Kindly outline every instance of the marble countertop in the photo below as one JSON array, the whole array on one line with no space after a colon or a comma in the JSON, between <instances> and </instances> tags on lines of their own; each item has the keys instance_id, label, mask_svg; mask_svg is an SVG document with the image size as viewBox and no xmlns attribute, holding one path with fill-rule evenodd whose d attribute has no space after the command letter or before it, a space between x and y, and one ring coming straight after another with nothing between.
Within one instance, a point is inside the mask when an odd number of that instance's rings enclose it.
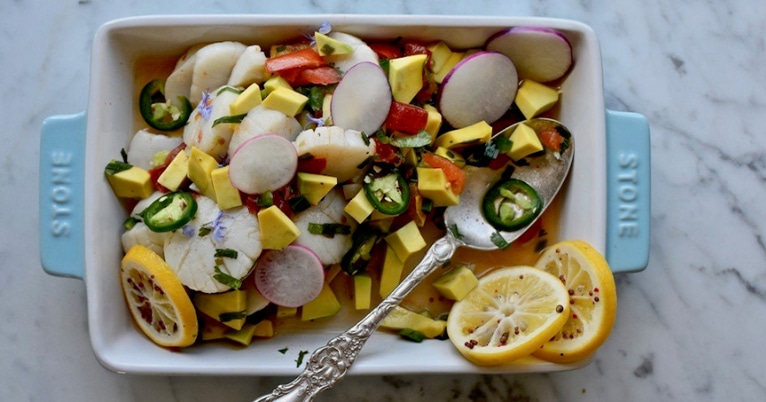
<instances>
[{"instance_id":1,"label":"marble countertop","mask_svg":"<svg viewBox=\"0 0 766 402\"><path fill-rule=\"evenodd\" d=\"M579 20L591 26L601 40L606 106L612 109L643 113L651 123L652 181L652 233L649 266L643 273L617 276L620 301L615 329L592 363L583 369L553 374L378 376L348 377L320 400L566 401L609 400L683 401L766 400L765 352L763 345L766 311L766 213L762 203L766 196L766 46L766 6L763 2L583 1L559 5L543 0L517 2L483 1L283 1L279 2L172 0L137 2L15 0L0 5L0 97L7 103L0 109L2 166L0 204L5 229L0 234L0 316L0 400L31 401L249 401L282 382L283 378L127 376L106 371L95 359L88 336L84 282L47 276L40 267L37 227L39 131L45 116L81 112L87 105L90 48L96 29L107 20L134 15L181 13L378 13L547 16Z\"/></svg>"}]
</instances>

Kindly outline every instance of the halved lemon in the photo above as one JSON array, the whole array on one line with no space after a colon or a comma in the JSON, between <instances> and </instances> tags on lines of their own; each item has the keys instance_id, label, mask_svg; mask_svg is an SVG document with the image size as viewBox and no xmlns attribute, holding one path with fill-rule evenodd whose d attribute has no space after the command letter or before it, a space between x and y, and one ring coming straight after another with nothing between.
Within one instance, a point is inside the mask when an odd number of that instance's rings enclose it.
<instances>
[{"instance_id":1,"label":"halved lemon","mask_svg":"<svg viewBox=\"0 0 766 402\"><path fill-rule=\"evenodd\" d=\"M184 347L195 343L198 331L198 322L193 304L177 276L161 257L147 247L137 245L130 248L121 261L121 281L124 294L131 313L135 321L141 329L151 340L159 345L169 347Z\"/></svg>"},{"instance_id":2,"label":"halved lemon","mask_svg":"<svg viewBox=\"0 0 766 402\"><path fill-rule=\"evenodd\" d=\"M558 278L545 272L529 266L499 268L479 278L478 286L463 299L454 304L449 314L447 328L449 338L457 349L469 360L480 365L494 365L507 363L531 354L561 329L569 316L569 296L566 289Z\"/></svg>"},{"instance_id":3,"label":"halved lemon","mask_svg":"<svg viewBox=\"0 0 766 402\"><path fill-rule=\"evenodd\" d=\"M594 353L610 334L615 320L617 303L617 299L614 278L609 266L604 257L590 245L583 241L563 241L548 247L542 254L534 266L557 277L567 288L569 296L570 314L562 329L538 350L533 355L552 362L574 362L587 357Z\"/></svg>"}]
</instances>

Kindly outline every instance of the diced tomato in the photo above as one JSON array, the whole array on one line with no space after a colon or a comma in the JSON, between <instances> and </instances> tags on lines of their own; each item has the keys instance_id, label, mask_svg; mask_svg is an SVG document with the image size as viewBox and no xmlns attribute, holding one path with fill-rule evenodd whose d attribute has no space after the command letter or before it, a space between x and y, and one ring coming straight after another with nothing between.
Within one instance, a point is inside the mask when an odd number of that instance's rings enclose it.
<instances>
[{"instance_id":1,"label":"diced tomato","mask_svg":"<svg viewBox=\"0 0 766 402\"><path fill-rule=\"evenodd\" d=\"M428 118L428 114L426 110L417 106L400 102L394 101L391 105L389 112L384 124L388 130L394 131L398 131L410 134L416 134L421 130L425 129Z\"/></svg>"},{"instance_id":2,"label":"diced tomato","mask_svg":"<svg viewBox=\"0 0 766 402\"><path fill-rule=\"evenodd\" d=\"M488 166L490 169L497 170L502 169L511 161L510 157L506 154L500 154L494 159L489 162Z\"/></svg>"},{"instance_id":3,"label":"diced tomato","mask_svg":"<svg viewBox=\"0 0 766 402\"><path fill-rule=\"evenodd\" d=\"M298 68L311 68L325 65L324 59L313 48L306 48L267 59L265 63L266 70L271 73L275 73Z\"/></svg>"},{"instance_id":4,"label":"diced tomato","mask_svg":"<svg viewBox=\"0 0 766 402\"><path fill-rule=\"evenodd\" d=\"M371 43L367 45L381 58L386 59L392 59L402 57L402 52L400 48L392 43L379 42L377 43Z\"/></svg>"},{"instance_id":5,"label":"diced tomato","mask_svg":"<svg viewBox=\"0 0 766 402\"><path fill-rule=\"evenodd\" d=\"M269 50L269 57L276 57L282 55L311 47L311 45L307 38L296 42L283 44L276 44L271 46Z\"/></svg>"},{"instance_id":6,"label":"diced tomato","mask_svg":"<svg viewBox=\"0 0 766 402\"><path fill-rule=\"evenodd\" d=\"M305 158L301 157L303 158L299 158L297 170L300 172L320 174L327 166L327 161L325 158L321 158L311 157Z\"/></svg>"},{"instance_id":7,"label":"diced tomato","mask_svg":"<svg viewBox=\"0 0 766 402\"><path fill-rule=\"evenodd\" d=\"M392 145L383 143L379 141L375 140L375 146L377 159L379 162L388 163L396 166L400 165L403 161L401 154L398 148Z\"/></svg>"},{"instance_id":8,"label":"diced tomato","mask_svg":"<svg viewBox=\"0 0 766 402\"><path fill-rule=\"evenodd\" d=\"M148 172L150 175L150 179L152 183L155 190L164 193L170 192L171 191L157 182L159 178L166 169L168 165L164 165L149 170Z\"/></svg>"},{"instance_id":9,"label":"diced tomato","mask_svg":"<svg viewBox=\"0 0 766 402\"><path fill-rule=\"evenodd\" d=\"M167 156L166 157L164 163L165 166L169 165L172 161L178 154L179 153L186 148L186 144L185 142L181 142L178 146L171 150Z\"/></svg>"},{"instance_id":10,"label":"diced tomato","mask_svg":"<svg viewBox=\"0 0 766 402\"><path fill-rule=\"evenodd\" d=\"M323 86L335 84L339 82L341 78L340 73L334 68L330 66L322 66L314 68L301 69L296 77L292 82L288 81L294 87L309 85L321 85Z\"/></svg>"},{"instance_id":11,"label":"diced tomato","mask_svg":"<svg viewBox=\"0 0 766 402\"><path fill-rule=\"evenodd\" d=\"M430 57L431 53L424 44L416 42L407 42L403 44L404 53L403 51L404 56L407 56L419 54L426 54Z\"/></svg>"},{"instance_id":12,"label":"diced tomato","mask_svg":"<svg viewBox=\"0 0 766 402\"><path fill-rule=\"evenodd\" d=\"M559 152L564 141L564 138L553 128L545 128L539 133L539 137L541 142L545 147L550 149L556 152Z\"/></svg>"},{"instance_id":13,"label":"diced tomato","mask_svg":"<svg viewBox=\"0 0 766 402\"><path fill-rule=\"evenodd\" d=\"M423 197L418 191L416 183L409 183L410 193L411 194L410 201L408 205L407 214L419 227L423 227L427 218L426 214L423 210Z\"/></svg>"},{"instance_id":14,"label":"diced tomato","mask_svg":"<svg viewBox=\"0 0 766 402\"><path fill-rule=\"evenodd\" d=\"M465 184L466 174L462 169L449 160L447 159L432 153L423 153L423 161L433 168L439 168L443 170L451 186L451 190L456 194L460 194L463 190Z\"/></svg>"},{"instance_id":15,"label":"diced tomato","mask_svg":"<svg viewBox=\"0 0 766 402\"><path fill-rule=\"evenodd\" d=\"M433 80L432 75L428 74L424 79L424 83L422 89L415 95L415 100L421 103L426 103L431 100L431 99L436 92L438 87L435 81Z\"/></svg>"},{"instance_id":16,"label":"diced tomato","mask_svg":"<svg viewBox=\"0 0 766 402\"><path fill-rule=\"evenodd\" d=\"M537 219L515 242L522 243L526 243L538 237L542 228L542 224L541 219Z\"/></svg>"}]
</instances>

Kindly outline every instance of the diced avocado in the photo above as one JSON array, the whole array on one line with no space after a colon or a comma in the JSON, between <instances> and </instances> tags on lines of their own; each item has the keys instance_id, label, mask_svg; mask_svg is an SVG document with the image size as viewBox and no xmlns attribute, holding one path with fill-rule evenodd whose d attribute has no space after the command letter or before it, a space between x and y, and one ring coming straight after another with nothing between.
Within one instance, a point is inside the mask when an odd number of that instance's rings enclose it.
<instances>
[{"instance_id":1,"label":"diced avocado","mask_svg":"<svg viewBox=\"0 0 766 402\"><path fill-rule=\"evenodd\" d=\"M374 211L369 218L371 218L369 223L370 227L378 229L382 233L388 233L394 222L397 216L386 215L381 213L375 214L379 211ZM376 216L381 215L383 216Z\"/></svg>"},{"instance_id":2,"label":"diced avocado","mask_svg":"<svg viewBox=\"0 0 766 402\"><path fill-rule=\"evenodd\" d=\"M442 335L446 329L447 322L442 320L435 320L424 315L413 312L397 305L386 318L382 321L380 326L387 329L400 330L407 328L420 332L427 338L434 338Z\"/></svg>"},{"instance_id":3,"label":"diced avocado","mask_svg":"<svg viewBox=\"0 0 766 402\"><path fill-rule=\"evenodd\" d=\"M141 199L149 197L153 193L154 189L149 172L144 169L134 166L132 166L127 169L113 174L106 173L107 180L112 188L115 195L122 198L136 198Z\"/></svg>"},{"instance_id":4,"label":"diced avocado","mask_svg":"<svg viewBox=\"0 0 766 402\"><path fill-rule=\"evenodd\" d=\"M226 333L224 336L225 338L246 346L247 346L251 343L254 333L255 329L255 325L251 324L245 324L242 328L236 331Z\"/></svg>"},{"instance_id":5,"label":"diced avocado","mask_svg":"<svg viewBox=\"0 0 766 402\"><path fill-rule=\"evenodd\" d=\"M319 295L313 300L307 303L301 307L301 320L304 321L327 317L334 315L340 310L341 306L336 296L328 284L325 284Z\"/></svg>"},{"instance_id":6,"label":"diced avocado","mask_svg":"<svg viewBox=\"0 0 766 402\"><path fill-rule=\"evenodd\" d=\"M159 177L157 182L161 185L171 191L177 191L186 179L188 176L188 165L189 155L184 151L182 151L177 154Z\"/></svg>"},{"instance_id":7,"label":"diced avocado","mask_svg":"<svg viewBox=\"0 0 766 402\"><path fill-rule=\"evenodd\" d=\"M389 245L395 252L401 261L405 262L409 256L423 249L427 245L421 234L417 225L414 221L410 221L395 232L385 237L385 239Z\"/></svg>"},{"instance_id":8,"label":"diced avocado","mask_svg":"<svg viewBox=\"0 0 766 402\"><path fill-rule=\"evenodd\" d=\"M355 308L358 310L365 310L370 309L372 283L372 278L367 274L359 274L353 276L354 286L354 296Z\"/></svg>"},{"instance_id":9,"label":"diced avocado","mask_svg":"<svg viewBox=\"0 0 766 402\"><path fill-rule=\"evenodd\" d=\"M472 290L478 285L478 280L472 271L464 264L453 269L433 282L433 285L440 294L446 298L457 301L461 300Z\"/></svg>"},{"instance_id":10,"label":"diced avocado","mask_svg":"<svg viewBox=\"0 0 766 402\"><path fill-rule=\"evenodd\" d=\"M370 202L366 195L365 191L362 189L350 200L344 208L344 211L357 221L359 223L364 222L372 213L375 208Z\"/></svg>"},{"instance_id":11,"label":"diced avocado","mask_svg":"<svg viewBox=\"0 0 766 402\"><path fill-rule=\"evenodd\" d=\"M392 247L387 247L384 259L384 261L380 276L380 286L379 293L382 298L387 297L399 284L401 280L401 275L404 267L404 263L397 255L397 254Z\"/></svg>"},{"instance_id":12,"label":"diced avocado","mask_svg":"<svg viewBox=\"0 0 766 402\"><path fill-rule=\"evenodd\" d=\"M308 101L308 97L298 92L291 89L287 89L282 87L278 87L271 92L269 94L262 102L263 105L271 109L277 110L292 118L301 111Z\"/></svg>"},{"instance_id":13,"label":"diced avocado","mask_svg":"<svg viewBox=\"0 0 766 402\"><path fill-rule=\"evenodd\" d=\"M459 196L452 191L450 184L443 170L438 168L429 168L417 167L418 186L418 190L422 196L433 201L434 205L438 207L456 205L459 203Z\"/></svg>"},{"instance_id":14,"label":"diced avocado","mask_svg":"<svg viewBox=\"0 0 766 402\"><path fill-rule=\"evenodd\" d=\"M450 149L457 147L482 143L486 143L490 140L492 133L492 127L484 121L481 121L462 128L449 131L437 137L434 143L437 147L443 147Z\"/></svg>"},{"instance_id":15,"label":"diced avocado","mask_svg":"<svg viewBox=\"0 0 766 402\"><path fill-rule=\"evenodd\" d=\"M283 88L292 90L291 85L282 77L278 75L273 75L263 84L262 99L278 88Z\"/></svg>"},{"instance_id":16,"label":"diced avocado","mask_svg":"<svg viewBox=\"0 0 766 402\"><path fill-rule=\"evenodd\" d=\"M284 318L296 316L297 314L298 309L293 307L291 307L277 306L277 310L276 315L277 318Z\"/></svg>"},{"instance_id":17,"label":"diced avocado","mask_svg":"<svg viewBox=\"0 0 766 402\"><path fill-rule=\"evenodd\" d=\"M341 55L353 53L354 50L352 46L348 44L328 36L319 32L314 32L314 38L316 42L316 48L319 54L323 56L334 55Z\"/></svg>"},{"instance_id":18,"label":"diced avocado","mask_svg":"<svg viewBox=\"0 0 766 402\"><path fill-rule=\"evenodd\" d=\"M433 143L441 127L443 119L441 113L433 106L427 103L424 107L428 114L428 116L425 130L431 135L431 142Z\"/></svg>"},{"instance_id":19,"label":"diced avocado","mask_svg":"<svg viewBox=\"0 0 766 402\"><path fill-rule=\"evenodd\" d=\"M197 187L200 191L201 194L213 200L216 200L216 195L211 176L213 170L218 169L218 162L211 156L195 147L192 147L188 163L188 177Z\"/></svg>"},{"instance_id":20,"label":"diced avocado","mask_svg":"<svg viewBox=\"0 0 766 402\"><path fill-rule=\"evenodd\" d=\"M331 110L331 106L332 94L326 94L323 99L322 106L322 117L324 120L324 125L329 126L333 125L332 121Z\"/></svg>"},{"instance_id":21,"label":"diced avocado","mask_svg":"<svg viewBox=\"0 0 766 402\"><path fill-rule=\"evenodd\" d=\"M402 156L404 160L404 165L411 167L418 165L418 154L414 148L401 148Z\"/></svg>"},{"instance_id":22,"label":"diced avocado","mask_svg":"<svg viewBox=\"0 0 766 402\"><path fill-rule=\"evenodd\" d=\"M453 52L446 61L439 71L434 74L434 79L436 83L441 84L446 76L456 64L464 58L465 54L464 52Z\"/></svg>"},{"instance_id":23,"label":"diced avocado","mask_svg":"<svg viewBox=\"0 0 766 402\"><path fill-rule=\"evenodd\" d=\"M265 320L260 321L254 325L254 329L253 336L263 338L269 338L274 336L274 329L272 321L267 319L263 319Z\"/></svg>"},{"instance_id":24,"label":"diced avocado","mask_svg":"<svg viewBox=\"0 0 766 402\"><path fill-rule=\"evenodd\" d=\"M457 166L462 168L466 165L466 161L462 155L456 151L448 149L444 147L437 147L437 149L433 152L437 155L449 160Z\"/></svg>"},{"instance_id":25,"label":"diced avocado","mask_svg":"<svg viewBox=\"0 0 766 402\"><path fill-rule=\"evenodd\" d=\"M237 330L241 329L245 322L247 303L246 291L242 290L232 290L227 292L212 294L198 293L194 295L193 302L195 306L199 311L231 328Z\"/></svg>"},{"instance_id":26,"label":"diced avocado","mask_svg":"<svg viewBox=\"0 0 766 402\"><path fill-rule=\"evenodd\" d=\"M508 155L515 161L522 159L527 156L536 152L542 151L543 147L534 129L523 123L518 125L509 138L512 143L510 151L508 151Z\"/></svg>"},{"instance_id":27,"label":"diced avocado","mask_svg":"<svg viewBox=\"0 0 766 402\"><path fill-rule=\"evenodd\" d=\"M446 43L442 41L440 41L426 47L431 53L431 61L430 70L434 73L438 73L445 65L449 59L452 54L452 51Z\"/></svg>"},{"instance_id":28,"label":"diced avocado","mask_svg":"<svg viewBox=\"0 0 766 402\"><path fill-rule=\"evenodd\" d=\"M260 104L262 101L260 88L257 83L252 84L234 99L229 106L231 115L239 115L248 113L251 109Z\"/></svg>"},{"instance_id":29,"label":"diced avocado","mask_svg":"<svg viewBox=\"0 0 766 402\"><path fill-rule=\"evenodd\" d=\"M203 321L204 323L200 332L200 336L203 341L209 341L213 340L224 339L224 334L232 330L232 329L216 320L209 317L203 316Z\"/></svg>"},{"instance_id":30,"label":"diced avocado","mask_svg":"<svg viewBox=\"0 0 766 402\"><path fill-rule=\"evenodd\" d=\"M389 61L389 72L388 76L394 100L404 103L410 103L415 96L423 88L423 70L427 59L427 55L423 54L414 55L396 58Z\"/></svg>"},{"instance_id":31,"label":"diced avocado","mask_svg":"<svg viewBox=\"0 0 766 402\"><path fill-rule=\"evenodd\" d=\"M337 178L333 176L322 175L302 172L297 172L297 183L299 192L313 205L319 204L323 197L332 190L337 183Z\"/></svg>"},{"instance_id":32,"label":"diced avocado","mask_svg":"<svg viewBox=\"0 0 766 402\"><path fill-rule=\"evenodd\" d=\"M261 210L257 214L260 228L261 240L263 249L275 249L280 250L285 248L296 239L300 234L300 230L290 218L275 205L269 207Z\"/></svg>"},{"instance_id":33,"label":"diced avocado","mask_svg":"<svg viewBox=\"0 0 766 402\"><path fill-rule=\"evenodd\" d=\"M242 202L239 191L233 186L229 178L229 166L226 166L214 169L211 173L211 178L218 205L221 210L224 210L241 206Z\"/></svg>"},{"instance_id":34,"label":"diced avocado","mask_svg":"<svg viewBox=\"0 0 766 402\"><path fill-rule=\"evenodd\" d=\"M559 92L555 89L531 80L524 80L521 84L517 92L515 99L515 103L522 113L527 119L531 119L536 116L548 110L559 101Z\"/></svg>"}]
</instances>

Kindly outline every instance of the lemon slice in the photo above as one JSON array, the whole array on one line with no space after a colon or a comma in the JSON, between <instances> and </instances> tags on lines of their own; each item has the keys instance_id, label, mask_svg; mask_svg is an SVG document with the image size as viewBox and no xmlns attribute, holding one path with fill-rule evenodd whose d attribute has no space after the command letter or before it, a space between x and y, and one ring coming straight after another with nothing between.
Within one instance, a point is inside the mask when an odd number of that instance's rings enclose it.
<instances>
[{"instance_id":1,"label":"lemon slice","mask_svg":"<svg viewBox=\"0 0 766 402\"><path fill-rule=\"evenodd\" d=\"M169 347L184 347L195 343L198 331L198 323L195 310L189 297L176 275L161 257L147 247L137 245L130 248L127 254L123 257L121 265L121 283L129 309L135 321L144 333L153 341L159 345Z\"/></svg>"},{"instance_id":2,"label":"lemon slice","mask_svg":"<svg viewBox=\"0 0 766 402\"><path fill-rule=\"evenodd\" d=\"M495 365L509 362L531 354L560 330L569 316L569 296L566 289L558 278L533 267L519 266L501 268L493 271L479 279L478 286L463 299L454 304L449 314L447 328L449 338L458 350L469 360L480 365Z\"/></svg>"},{"instance_id":3,"label":"lemon slice","mask_svg":"<svg viewBox=\"0 0 766 402\"><path fill-rule=\"evenodd\" d=\"M588 357L606 340L612 329L615 320L617 299L613 275L604 257L588 243L579 241L563 241L548 248L542 253L535 266L557 277L566 285L569 294L570 312L569 318L561 330L539 349L534 356L553 362L573 362Z\"/></svg>"}]
</instances>

